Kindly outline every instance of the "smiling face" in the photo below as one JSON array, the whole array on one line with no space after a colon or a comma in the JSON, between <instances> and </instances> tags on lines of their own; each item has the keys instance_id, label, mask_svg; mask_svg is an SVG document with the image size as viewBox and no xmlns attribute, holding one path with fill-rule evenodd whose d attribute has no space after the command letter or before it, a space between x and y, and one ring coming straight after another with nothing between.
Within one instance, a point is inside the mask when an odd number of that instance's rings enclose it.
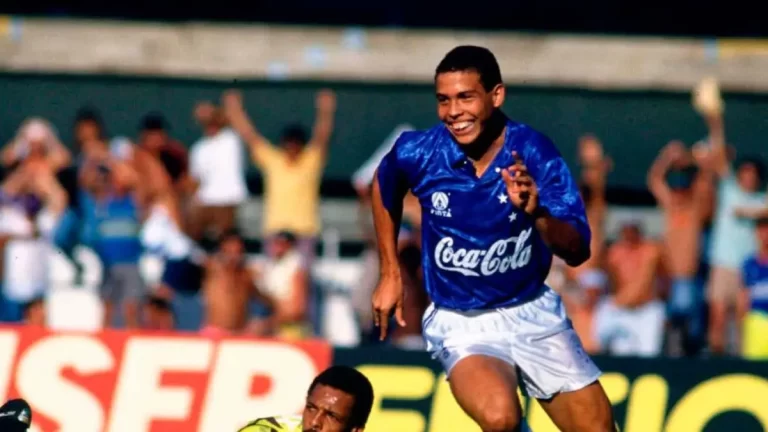
<instances>
[{"instance_id":1,"label":"smiling face","mask_svg":"<svg viewBox=\"0 0 768 432\"><path fill-rule=\"evenodd\" d=\"M459 145L473 144L485 129L494 112L502 106L505 98L505 90L502 84L498 84L489 90L484 87L479 73L473 70L454 71L439 73L436 77L436 92L438 115Z\"/></svg>"}]
</instances>

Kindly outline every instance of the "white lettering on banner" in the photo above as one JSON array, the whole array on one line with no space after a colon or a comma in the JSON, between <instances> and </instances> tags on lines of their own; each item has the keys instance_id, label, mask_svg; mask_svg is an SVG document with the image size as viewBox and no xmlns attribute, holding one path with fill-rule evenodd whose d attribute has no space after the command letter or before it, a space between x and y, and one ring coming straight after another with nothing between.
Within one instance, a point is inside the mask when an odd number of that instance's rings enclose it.
<instances>
[{"instance_id":1,"label":"white lettering on banner","mask_svg":"<svg viewBox=\"0 0 768 432\"><path fill-rule=\"evenodd\" d=\"M512 269L516 269L525 266L530 262L531 254L531 246L527 242L533 232L531 227L516 236L494 242L487 250L475 249L468 250L464 248L453 249L454 241L453 237L445 237L438 242L435 249L434 257L437 267L442 270L461 273L466 276L490 276L498 272L503 274ZM513 254L507 254L508 243L515 243Z\"/></svg>"},{"instance_id":2,"label":"white lettering on banner","mask_svg":"<svg viewBox=\"0 0 768 432\"><path fill-rule=\"evenodd\" d=\"M190 415L194 392L186 387L162 387L160 380L164 371L189 372L206 372L210 366L214 346L211 341L202 339L197 340L166 338L159 339L135 337L126 342L122 368L119 374L115 389L108 432L126 432L149 431L153 419L184 420Z\"/></svg>"},{"instance_id":3,"label":"white lettering on banner","mask_svg":"<svg viewBox=\"0 0 768 432\"><path fill-rule=\"evenodd\" d=\"M317 372L312 358L305 352L293 346L277 343L266 343L255 344L243 342L229 341L221 344L215 362L216 367L211 376L208 387L200 421L199 432L216 432L237 430L255 417L277 413L297 413L303 407L305 399L304 392L296 390L308 388ZM269 381L269 390L265 393L253 395L252 390L253 377L266 377ZM258 361L244 361L244 359L252 359Z\"/></svg>"},{"instance_id":4,"label":"white lettering on banner","mask_svg":"<svg viewBox=\"0 0 768 432\"><path fill-rule=\"evenodd\" d=\"M80 376L110 371L114 366L114 359L112 354L99 340L86 336L62 335L49 337L42 339L26 349L17 366L16 385L19 396L27 400L33 407L34 411L42 414L58 423L60 432L101 432L104 426L104 410L96 397L84 388L62 377L62 370L72 367Z\"/></svg>"}]
</instances>

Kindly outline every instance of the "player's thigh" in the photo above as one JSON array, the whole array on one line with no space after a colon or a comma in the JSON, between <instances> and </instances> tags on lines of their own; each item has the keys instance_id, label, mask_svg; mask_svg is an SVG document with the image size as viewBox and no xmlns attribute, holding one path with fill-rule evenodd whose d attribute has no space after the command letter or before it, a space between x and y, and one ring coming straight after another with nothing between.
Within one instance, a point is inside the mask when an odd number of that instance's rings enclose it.
<instances>
[{"instance_id":1,"label":"player's thigh","mask_svg":"<svg viewBox=\"0 0 768 432\"><path fill-rule=\"evenodd\" d=\"M513 432L517 431L522 419L522 410L517 394L517 379L515 369L510 363L494 357L483 355L471 355L460 360L451 370L449 374L449 383L455 398L464 411L485 431Z\"/></svg>"},{"instance_id":2,"label":"player's thigh","mask_svg":"<svg viewBox=\"0 0 768 432\"><path fill-rule=\"evenodd\" d=\"M598 380L591 384L578 390L560 393L547 400L539 400L540 404L561 432L611 432L616 431L610 401Z\"/></svg>"}]
</instances>

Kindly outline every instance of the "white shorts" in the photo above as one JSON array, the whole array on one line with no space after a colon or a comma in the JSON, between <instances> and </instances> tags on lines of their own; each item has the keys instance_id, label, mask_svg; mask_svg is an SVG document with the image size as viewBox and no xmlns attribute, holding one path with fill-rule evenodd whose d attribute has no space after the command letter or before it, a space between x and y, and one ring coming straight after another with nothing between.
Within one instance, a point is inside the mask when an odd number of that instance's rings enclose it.
<instances>
[{"instance_id":1,"label":"white shorts","mask_svg":"<svg viewBox=\"0 0 768 432\"><path fill-rule=\"evenodd\" d=\"M602 373L584 351L581 343L566 315L560 296L546 286L539 295L530 301L520 305L505 308L477 311L457 311L435 307L434 303L426 309L422 323L428 351L441 362L448 375L453 367L462 359L472 355L483 355L498 358L518 368L522 384L527 394L538 399L549 399L558 393L579 390L596 381Z\"/></svg>"}]
</instances>

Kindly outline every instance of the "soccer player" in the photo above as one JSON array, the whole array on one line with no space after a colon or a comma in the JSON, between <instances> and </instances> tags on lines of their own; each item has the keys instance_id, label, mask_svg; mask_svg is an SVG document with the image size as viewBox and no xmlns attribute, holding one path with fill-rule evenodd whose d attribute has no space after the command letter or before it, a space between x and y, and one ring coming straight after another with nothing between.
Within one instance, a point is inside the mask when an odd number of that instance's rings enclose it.
<instances>
[{"instance_id":1,"label":"soccer player","mask_svg":"<svg viewBox=\"0 0 768 432\"><path fill-rule=\"evenodd\" d=\"M395 245L404 194L410 189L422 204L423 268L426 289L433 303L423 317L423 333L429 351L445 368L452 391L461 408L485 431L520 431L523 425L516 391L519 379L529 395L536 398L560 430L572 432L614 431L610 402L598 380L600 371L585 353L565 313L561 298L544 284L554 253L573 267L589 259L590 231L576 184L554 144L540 132L507 118L501 110L506 94L497 62L490 50L474 46L459 46L450 51L435 69L437 113L442 123L426 131L403 133L379 167L374 184L373 205L381 264L380 281L372 297L375 324L379 326L381 339L385 338L391 314L403 326L403 292Z\"/></svg>"},{"instance_id":2,"label":"soccer player","mask_svg":"<svg viewBox=\"0 0 768 432\"><path fill-rule=\"evenodd\" d=\"M365 376L354 368L343 366L332 366L321 373L314 379L308 390L305 407L301 416L281 416L260 418L243 427L239 432L363 432L372 408L374 395L371 383Z\"/></svg>"}]
</instances>

